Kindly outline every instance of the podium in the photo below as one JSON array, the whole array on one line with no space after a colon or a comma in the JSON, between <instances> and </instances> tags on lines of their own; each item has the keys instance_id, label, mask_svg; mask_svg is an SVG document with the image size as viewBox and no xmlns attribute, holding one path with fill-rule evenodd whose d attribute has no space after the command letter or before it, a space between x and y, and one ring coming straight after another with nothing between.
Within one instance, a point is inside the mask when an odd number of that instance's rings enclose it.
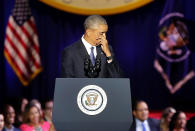
<instances>
[{"instance_id":1,"label":"podium","mask_svg":"<svg viewBox=\"0 0 195 131\"><path fill-rule=\"evenodd\" d=\"M53 122L55 127L57 131L128 131L131 125L132 121L131 96L130 87L130 83L129 79L123 78L56 78L54 98L53 117Z\"/></svg>"}]
</instances>

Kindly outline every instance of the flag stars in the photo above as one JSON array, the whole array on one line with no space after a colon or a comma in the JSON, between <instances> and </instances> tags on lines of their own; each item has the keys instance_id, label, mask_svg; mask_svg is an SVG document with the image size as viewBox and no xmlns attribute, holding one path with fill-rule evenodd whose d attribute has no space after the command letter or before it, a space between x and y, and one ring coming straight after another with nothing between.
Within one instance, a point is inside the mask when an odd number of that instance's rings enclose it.
<instances>
[{"instance_id":1,"label":"flag stars","mask_svg":"<svg viewBox=\"0 0 195 131\"><path fill-rule=\"evenodd\" d=\"M16 3L13 10L13 16L16 21L17 24L22 25L29 17L30 19L31 13L31 11L29 5L28 0L16 0Z\"/></svg>"}]
</instances>

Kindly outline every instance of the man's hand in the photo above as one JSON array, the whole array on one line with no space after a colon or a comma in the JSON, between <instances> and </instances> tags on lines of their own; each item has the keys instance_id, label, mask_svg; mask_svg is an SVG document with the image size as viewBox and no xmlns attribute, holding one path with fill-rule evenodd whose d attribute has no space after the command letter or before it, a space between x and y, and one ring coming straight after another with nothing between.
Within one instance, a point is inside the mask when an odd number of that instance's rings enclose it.
<instances>
[{"instance_id":1,"label":"man's hand","mask_svg":"<svg viewBox=\"0 0 195 131\"><path fill-rule=\"evenodd\" d=\"M111 53L109 48L107 39L105 37L101 38L101 42L100 40L101 47L103 51L107 57L111 56Z\"/></svg>"}]
</instances>

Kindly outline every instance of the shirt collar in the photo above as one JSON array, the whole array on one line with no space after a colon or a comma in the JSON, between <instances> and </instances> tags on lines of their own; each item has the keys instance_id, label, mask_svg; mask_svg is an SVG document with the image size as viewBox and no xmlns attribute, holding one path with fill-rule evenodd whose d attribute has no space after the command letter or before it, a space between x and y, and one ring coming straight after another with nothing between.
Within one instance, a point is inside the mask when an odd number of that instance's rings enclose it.
<instances>
[{"instance_id":1,"label":"shirt collar","mask_svg":"<svg viewBox=\"0 0 195 131\"><path fill-rule=\"evenodd\" d=\"M91 47L94 47L94 53L95 57L97 53L96 50L96 46L93 46L84 39L84 34L81 39L83 44L84 44L85 47L89 55L91 51Z\"/></svg>"},{"instance_id":2,"label":"shirt collar","mask_svg":"<svg viewBox=\"0 0 195 131\"><path fill-rule=\"evenodd\" d=\"M138 125L142 125L143 122L145 126L147 124L147 120L143 121L140 121L140 120L136 118L136 124Z\"/></svg>"}]
</instances>

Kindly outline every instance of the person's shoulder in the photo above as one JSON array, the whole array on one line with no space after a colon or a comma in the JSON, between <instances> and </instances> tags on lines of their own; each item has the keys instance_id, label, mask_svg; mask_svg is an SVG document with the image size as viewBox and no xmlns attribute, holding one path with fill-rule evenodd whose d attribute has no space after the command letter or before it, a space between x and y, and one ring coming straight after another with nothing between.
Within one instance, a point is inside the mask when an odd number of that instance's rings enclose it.
<instances>
[{"instance_id":1,"label":"person's shoulder","mask_svg":"<svg viewBox=\"0 0 195 131\"><path fill-rule=\"evenodd\" d=\"M14 131L22 131L18 128L14 127Z\"/></svg>"},{"instance_id":2,"label":"person's shoulder","mask_svg":"<svg viewBox=\"0 0 195 131\"><path fill-rule=\"evenodd\" d=\"M148 122L156 124L160 124L160 120L159 120L152 118L148 118Z\"/></svg>"},{"instance_id":3,"label":"person's shoulder","mask_svg":"<svg viewBox=\"0 0 195 131\"><path fill-rule=\"evenodd\" d=\"M50 127L50 123L48 121L44 121L42 125L42 127L50 128L48 127Z\"/></svg>"},{"instance_id":4,"label":"person's shoulder","mask_svg":"<svg viewBox=\"0 0 195 131\"><path fill-rule=\"evenodd\" d=\"M43 125L50 125L50 122L46 121L45 122L44 120Z\"/></svg>"},{"instance_id":5,"label":"person's shoulder","mask_svg":"<svg viewBox=\"0 0 195 131\"><path fill-rule=\"evenodd\" d=\"M72 51L73 49L77 49L80 45L81 43L82 45L82 42L80 38L79 40L70 45L66 47L65 47L63 51Z\"/></svg>"},{"instance_id":6,"label":"person's shoulder","mask_svg":"<svg viewBox=\"0 0 195 131\"><path fill-rule=\"evenodd\" d=\"M33 127L27 124L21 124L20 129L20 130L24 131L28 131L32 129Z\"/></svg>"}]
</instances>

